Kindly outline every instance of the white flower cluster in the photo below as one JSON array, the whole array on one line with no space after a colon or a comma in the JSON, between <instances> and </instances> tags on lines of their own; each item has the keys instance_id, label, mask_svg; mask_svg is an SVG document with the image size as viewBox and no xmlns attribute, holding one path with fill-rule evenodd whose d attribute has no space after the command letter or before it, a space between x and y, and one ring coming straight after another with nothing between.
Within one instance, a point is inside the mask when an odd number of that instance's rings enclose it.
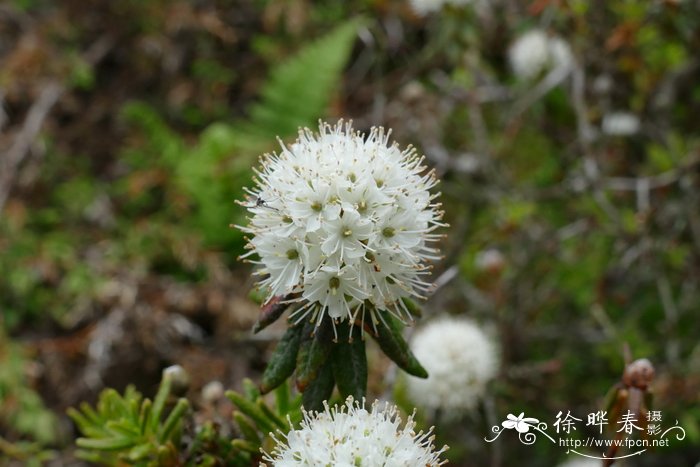
<instances>
[{"instance_id":1,"label":"white flower cluster","mask_svg":"<svg viewBox=\"0 0 700 467\"><path fill-rule=\"evenodd\" d=\"M401 427L402 422L396 406L385 403L381 408L378 401L374 402L370 412L365 407L365 403L356 403L349 397L344 406L339 409L335 405L331 410L326 403L324 412L304 412L304 418L299 429L291 431L285 435L285 441L273 436L277 444L271 454L264 454L264 460L277 467L298 466L351 466L374 467L425 466L429 467L443 465L446 461L440 461L440 456L448 447L435 451L431 431L415 433L415 423L412 416L408 417L405 426Z\"/></svg>"},{"instance_id":2,"label":"white flower cluster","mask_svg":"<svg viewBox=\"0 0 700 467\"><path fill-rule=\"evenodd\" d=\"M572 68L574 61L572 52L568 44L563 39L556 37L550 37L544 30L534 29L520 36L511 46L509 50L509 59L514 72L520 79L529 80L535 78L542 73L549 70L567 71Z\"/></svg>"},{"instance_id":3,"label":"white flower cluster","mask_svg":"<svg viewBox=\"0 0 700 467\"><path fill-rule=\"evenodd\" d=\"M636 134L640 128L640 120L634 113L620 111L607 114L603 117L601 128L604 133L611 136L628 136Z\"/></svg>"},{"instance_id":4,"label":"white flower cluster","mask_svg":"<svg viewBox=\"0 0 700 467\"><path fill-rule=\"evenodd\" d=\"M410 0L411 7L416 14L420 16L425 16L431 13L439 11L446 5L463 6L472 3L472 0Z\"/></svg>"},{"instance_id":5,"label":"white flower cluster","mask_svg":"<svg viewBox=\"0 0 700 467\"><path fill-rule=\"evenodd\" d=\"M440 409L456 415L472 409L485 391L488 382L493 379L498 370L498 358L495 344L479 327L467 320L452 318L443 318L432 322L418 330L411 341L410 346L417 359L422 363L429 375L427 380L408 376L407 383L408 396L418 405L431 410Z\"/></svg>"},{"instance_id":6,"label":"white flower cluster","mask_svg":"<svg viewBox=\"0 0 700 467\"><path fill-rule=\"evenodd\" d=\"M307 129L301 130L297 141L289 147L283 145L280 153L266 156L247 205L252 215L248 227L238 227L255 237L249 240L247 258L256 253L259 259L251 261L262 266L257 273L264 276L260 283L269 293L269 297L293 295L288 300L302 303L292 314L297 323L309 315L318 325L326 314L335 320L363 320L368 312L374 325L385 318L379 312L387 311L410 319L406 306L401 299L429 291L432 285L423 278L430 273L427 262L439 258L437 249L429 245L442 237L432 232L439 227L442 213L429 190L438 183L432 170L428 173L413 148L402 151L394 144L389 144L389 135L381 128L373 128L367 136L353 130L351 124L341 122L334 126L322 123L318 135Z\"/></svg>"}]
</instances>

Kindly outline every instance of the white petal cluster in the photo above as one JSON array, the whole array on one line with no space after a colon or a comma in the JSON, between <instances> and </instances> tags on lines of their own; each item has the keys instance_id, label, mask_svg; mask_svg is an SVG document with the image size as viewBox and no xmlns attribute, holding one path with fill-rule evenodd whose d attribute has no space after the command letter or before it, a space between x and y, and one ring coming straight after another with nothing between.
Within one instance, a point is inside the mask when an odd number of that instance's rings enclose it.
<instances>
[{"instance_id":1,"label":"white petal cluster","mask_svg":"<svg viewBox=\"0 0 700 467\"><path fill-rule=\"evenodd\" d=\"M640 128L640 119L633 113L620 111L607 114L604 116L601 126L603 133L613 136L629 136L637 133Z\"/></svg>"},{"instance_id":2,"label":"white petal cluster","mask_svg":"<svg viewBox=\"0 0 700 467\"><path fill-rule=\"evenodd\" d=\"M373 325L384 320L381 312L388 311L399 317L410 317L401 299L427 292L432 286L423 279L430 272L427 262L438 257L438 250L429 245L441 237L432 232L439 227L442 213L429 190L437 184L433 171L427 172L412 147L403 151L389 141L389 135L381 128L373 128L367 136L353 130L351 124L341 122L334 126L322 123L318 135L306 129L300 131L297 141L288 147L283 145L280 153L266 156L246 205L252 214L247 227L238 227L254 236L247 246L250 251L244 257L258 256L260 284L272 296L290 296L300 304L292 315L297 322L309 316L318 323L328 314L335 322L347 319L364 321L366 312L371 316Z\"/></svg>"},{"instance_id":3,"label":"white petal cluster","mask_svg":"<svg viewBox=\"0 0 700 467\"><path fill-rule=\"evenodd\" d=\"M407 385L408 395L414 403L429 410L442 409L448 414L458 414L472 409L484 393L488 382L494 378L498 370L498 359L496 347L491 338L484 333L478 326L467 320L452 318L443 318L432 322L417 331L411 341L410 346L417 359L422 363L430 376L426 379L408 376Z\"/></svg>"},{"instance_id":4,"label":"white petal cluster","mask_svg":"<svg viewBox=\"0 0 700 467\"><path fill-rule=\"evenodd\" d=\"M298 466L336 466L389 467L438 466L447 462L439 460L446 447L436 452L431 431L415 433L415 423L411 415L403 426L396 406L385 403L382 407L376 400L369 411L365 407L365 402L356 403L349 397L344 406L329 408L327 404L324 412L304 413L304 418L299 429L293 430L286 434L284 440L274 439L278 443L270 455L264 454L264 460L277 467Z\"/></svg>"},{"instance_id":5,"label":"white petal cluster","mask_svg":"<svg viewBox=\"0 0 700 467\"><path fill-rule=\"evenodd\" d=\"M411 7L416 14L420 16L424 16L441 10L445 5L462 6L472 3L472 0L410 0Z\"/></svg>"},{"instance_id":6,"label":"white petal cluster","mask_svg":"<svg viewBox=\"0 0 700 467\"><path fill-rule=\"evenodd\" d=\"M511 46L509 50L509 59L514 72L520 78L526 80L534 79L545 71L554 70L565 71L571 69L574 63L572 52L567 42L560 38L549 36L544 30L535 29L527 32L519 37Z\"/></svg>"}]
</instances>

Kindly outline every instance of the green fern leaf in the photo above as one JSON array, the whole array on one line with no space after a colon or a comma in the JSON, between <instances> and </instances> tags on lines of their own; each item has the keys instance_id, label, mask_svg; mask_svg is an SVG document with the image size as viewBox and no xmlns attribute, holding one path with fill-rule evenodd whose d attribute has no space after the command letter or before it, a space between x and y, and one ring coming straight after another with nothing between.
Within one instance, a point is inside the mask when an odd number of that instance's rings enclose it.
<instances>
[{"instance_id":1,"label":"green fern leaf","mask_svg":"<svg viewBox=\"0 0 700 467\"><path fill-rule=\"evenodd\" d=\"M341 78L341 74L348 60L360 20L351 20L342 24L325 36L308 45L292 58L271 70L268 78L261 91L261 100L250 109L250 118L249 129L256 137L265 138L283 137L295 133L300 126L314 126L317 119L324 115L334 91Z\"/></svg>"}]
</instances>

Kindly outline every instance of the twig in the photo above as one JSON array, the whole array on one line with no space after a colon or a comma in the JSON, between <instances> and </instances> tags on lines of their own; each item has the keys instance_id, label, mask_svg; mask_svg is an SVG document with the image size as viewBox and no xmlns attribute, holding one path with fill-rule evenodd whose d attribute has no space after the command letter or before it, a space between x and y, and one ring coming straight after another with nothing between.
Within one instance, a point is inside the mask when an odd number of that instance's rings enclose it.
<instances>
[{"instance_id":1,"label":"twig","mask_svg":"<svg viewBox=\"0 0 700 467\"><path fill-rule=\"evenodd\" d=\"M0 89L0 133L7 122L8 118L4 108L5 95L5 91L2 89Z\"/></svg>"},{"instance_id":2,"label":"twig","mask_svg":"<svg viewBox=\"0 0 700 467\"><path fill-rule=\"evenodd\" d=\"M678 341L674 336L678 335L674 332L677 326L679 311L673 297L670 283L666 276L657 277L656 283L661 303L665 314L666 322L666 332L669 337L666 349L667 357L671 363L677 363L679 358L679 345Z\"/></svg>"},{"instance_id":3,"label":"twig","mask_svg":"<svg viewBox=\"0 0 700 467\"><path fill-rule=\"evenodd\" d=\"M0 159L0 214L4 207L15 179L18 170L23 161L30 152L32 146L44 122L51 110L65 90L64 86L55 80L47 84L29 110L23 124L22 128L16 136L13 143ZM104 58L114 45L114 39L108 35L104 35L94 42L90 48L84 53L83 58L88 64L94 66ZM6 116L2 110L3 93L0 89L0 130L5 122Z\"/></svg>"},{"instance_id":4,"label":"twig","mask_svg":"<svg viewBox=\"0 0 700 467\"><path fill-rule=\"evenodd\" d=\"M48 114L64 90L64 87L56 82L51 82L42 89L41 93L30 109L25 119L23 127L16 137L12 145L2 158L1 162L0 179L0 212L2 212L14 179L19 166L28 153Z\"/></svg>"},{"instance_id":5,"label":"twig","mask_svg":"<svg viewBox=\"0 0 700 467\"><path fill-rule=\"evenodd\" d=\"M514 103L512 113L508 119L506 127L510 127L524 112L558 85L565 80L571 71L570 67L562 66L553 69L523 97Z\"/></svg>"},{"instance_id":6,"label":"twig","mask_svg":"<svg viewBox=\"0 0 700 467\"><path fill-rule=\"evenodd\" d=\"M458 268L455 264L442 273L434 282L434 287L433 292L437 291L451 281L458 273Z\"/></svg>"},{"instance_id":7,"label":"twig","mask_svg":"<svg viewBox=\"0 0 700 467\"><path fill-rule=\"evenodd\" d=\"M612 190L621 191L633 191L638 192L641 186L646 185L645 189L654 190L664 188L679 181L682 176L695 166L700 164L700 156L696 156L681 166L654 176L642 177L635 178L631 177L609 177L604 180L605 187Z\"/></svg>"}]
</instances>

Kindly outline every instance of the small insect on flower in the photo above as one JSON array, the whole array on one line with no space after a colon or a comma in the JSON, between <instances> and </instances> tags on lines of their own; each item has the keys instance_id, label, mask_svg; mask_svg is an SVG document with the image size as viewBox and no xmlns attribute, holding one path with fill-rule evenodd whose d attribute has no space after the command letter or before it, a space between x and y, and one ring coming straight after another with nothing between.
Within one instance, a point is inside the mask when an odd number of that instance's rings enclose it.
<instances>
[{"instance_id":1,"label":"small insect on flower","mask_svg":"<svg viewBox=\"0 0 700 467\"><path fill-rule=\"evenodd\" d=\"M381 407L379 401L374 402L370 410L365 409L365 400L358 404L350 396L343 406L331 408L324 402L325 410L321 412L304 412L304 418L299 429L293 429L280 439L273 435L277 445L270 454L264 453L263 459L276 467L289 466L325 466L332 465L378 467L407 467L417 466L434 467L442 465L448 461L440 460L440 455L447 450L447 445L436 451L433 443L434 437L431 433L432 429L427 432L414 432L416 424L413 420L413 416L409 416L404 427L396 406L385 403Z\"/></svg>"},{"instance_id":2,"label":"small insect on flower","mask_svg":"<svg viewBox=\"0 0 700 467\"><path fill-rule=\"evenodd\" d=\"M368 315L375 330L377 323L386 322L386 312L404 321L411 319L403 298L422 297L433 285L425 279L430 273L430 261L440 259L439 252L434 245L442 236L434 231L443 226L440 206L430 190L438 183L433 171L427 170L413 148L402 150L389 142L389 134L381 128L372 128L368 136L354 131L351 124L340 121L335 127L321 122L318 134L302 129L296 142L288 146L283 144L280 153L265 155L246 203L240 203L250 211L249 224L237 227L251 235L244 258L260 266L256 273L262 277L259 283L269 298L288 296L293 309L291 317L295 324L307 318L318 325L327 316L335 323L347 320L361 325Z\"/></svg>"},{"instance_id":3,"label":"small insect on flower","mask_svg":"<svg viewBox=\"0 0 700 467\"><path fill-rule=\"evenodd\" d=\"M237 205L238 204L247 208L264 208L271 209L277 211L277 209L271 206L263 199L257 196L253 196L245 202L241 202L237 201Z\"/></svg>"}]
</instances>

